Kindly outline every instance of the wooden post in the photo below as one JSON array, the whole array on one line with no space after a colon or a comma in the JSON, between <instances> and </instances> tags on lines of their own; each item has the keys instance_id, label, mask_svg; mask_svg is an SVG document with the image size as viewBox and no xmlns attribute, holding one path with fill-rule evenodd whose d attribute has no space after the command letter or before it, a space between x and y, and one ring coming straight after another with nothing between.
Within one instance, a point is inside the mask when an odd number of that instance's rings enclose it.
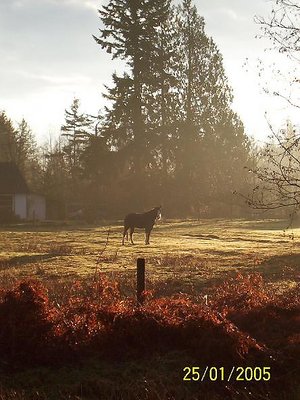
<instances>
[{"instance_id":1,"label":"wooden post","mask_svg":"<svg viewBox=\"0 0 300 400\"><path fill-rule=\"evenodd\" d=\"M137 303L138 305L142 305L144 300L143 295L143 293L145 289L145 259L143 258L138 258L137 261Z\"/></svg>"}]
</instances>

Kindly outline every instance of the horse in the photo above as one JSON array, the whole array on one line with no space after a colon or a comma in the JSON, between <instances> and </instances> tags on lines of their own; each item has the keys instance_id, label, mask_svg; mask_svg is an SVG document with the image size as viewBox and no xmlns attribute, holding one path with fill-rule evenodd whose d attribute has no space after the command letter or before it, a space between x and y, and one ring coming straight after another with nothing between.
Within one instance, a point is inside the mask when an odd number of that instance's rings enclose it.
<instances>
[{"instance_id":1,"label":"horse","mask_svg":"<svg viewBox=\"0 0 300 400\"><path fill-rule=\"evenodd\" d=\"M156 219L161 219L161 206L154 208L147 212L143 213L131 213L125 216L124 221L124 229L123 234L122 245L124 245L124 240L126 235L128 241L128 230L130 227L130 236L131 244L134 244L132 236L135 228L144 228L146 237L145 244L148 245L150 244L149 240L151 231L154 225Z\"/></svg>"}]
</instances>

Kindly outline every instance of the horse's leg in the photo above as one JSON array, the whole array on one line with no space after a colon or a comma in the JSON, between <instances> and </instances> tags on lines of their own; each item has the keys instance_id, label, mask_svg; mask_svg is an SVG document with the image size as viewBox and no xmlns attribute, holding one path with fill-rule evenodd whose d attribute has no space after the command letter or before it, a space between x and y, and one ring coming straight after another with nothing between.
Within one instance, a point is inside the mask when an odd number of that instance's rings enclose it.
<instances>
[{"instance_id":1,"label":"horse's leg","mask_svg":"<svg viewBox=\"0 0 300 400\"><path fill-rule=\"evenodd\" d=\"M122 245L124 245L124 240L126 235L127 241L128 239L128 231L129 227L125 226L124 227L122 242Z\"/></svg>"},{"instance_id":2,"label":"horse's leg","mask_svg":"<svg viewBox=\"0 0 300 400\"><path fill-rule=\"evenodd\" d=\"M135 245L134 244L133 239L134 227L130 227L130 238L131 244Z\"/></svg>"},{"instance_id":3,"label":"horse's leg","mask_svg":"<svg viewBox=\"0 0 300 400\"><path fill-rule=\"evenodd\" d=\"M148 245L150 244L149 240L150 238L150 234L151 230L147 229L145 229L145 233L146 237L145 244Z\"/></svg>"}]
</instances>

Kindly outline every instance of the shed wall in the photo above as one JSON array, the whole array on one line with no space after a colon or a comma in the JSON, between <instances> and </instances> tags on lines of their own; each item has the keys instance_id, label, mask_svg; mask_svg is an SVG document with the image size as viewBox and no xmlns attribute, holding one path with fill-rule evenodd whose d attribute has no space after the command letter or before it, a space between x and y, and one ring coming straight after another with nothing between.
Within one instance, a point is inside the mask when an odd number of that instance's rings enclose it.
<instances>
[{"instance_id":1,"label":"shed wall","mask_svg":"<svg viewBox=\"0 0 300 400\"><path fill-rule=\"evenodd\" d=\"M27 217L27 195L25 194L15 194L13 198L13 210L16 216L17 216L22 219L26 219Z\"/></svg>"},{"instance_id":2,"label":"shed wall","mask_svg":"<svg viewBox=\"0 0 300 400\"><path fill-rule=\"evenodd\" d=\"M43 196L31 194L32 195L28 195L27 208L27 219L32 220L45 220L46 218L46 204L45 199Z\"/></svg>"}]
</instances>

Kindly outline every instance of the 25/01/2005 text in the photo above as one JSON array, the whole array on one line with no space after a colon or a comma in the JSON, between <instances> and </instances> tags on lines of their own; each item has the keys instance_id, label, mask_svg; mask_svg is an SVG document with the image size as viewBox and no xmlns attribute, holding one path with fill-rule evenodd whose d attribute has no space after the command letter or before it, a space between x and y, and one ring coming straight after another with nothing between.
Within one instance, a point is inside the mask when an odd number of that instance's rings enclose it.
<instances>
[{"instance_id":1,"label":"25/01/2005 text","mask_svg":"<svg viewBox=\"0 0 300 400\"><path fill-rule=\"evenodd\" d=\"M183 381L187 381L202 382L206 380L213 382L220 381L228 381L226 382L235 381L270 381L271 377L271 367L237 367L233 366L231 369L227 369L224 367L207 367L203 368L195 366L187 366L183 368L184 377L183 375Z\"/></svg>"}]
</instances>

